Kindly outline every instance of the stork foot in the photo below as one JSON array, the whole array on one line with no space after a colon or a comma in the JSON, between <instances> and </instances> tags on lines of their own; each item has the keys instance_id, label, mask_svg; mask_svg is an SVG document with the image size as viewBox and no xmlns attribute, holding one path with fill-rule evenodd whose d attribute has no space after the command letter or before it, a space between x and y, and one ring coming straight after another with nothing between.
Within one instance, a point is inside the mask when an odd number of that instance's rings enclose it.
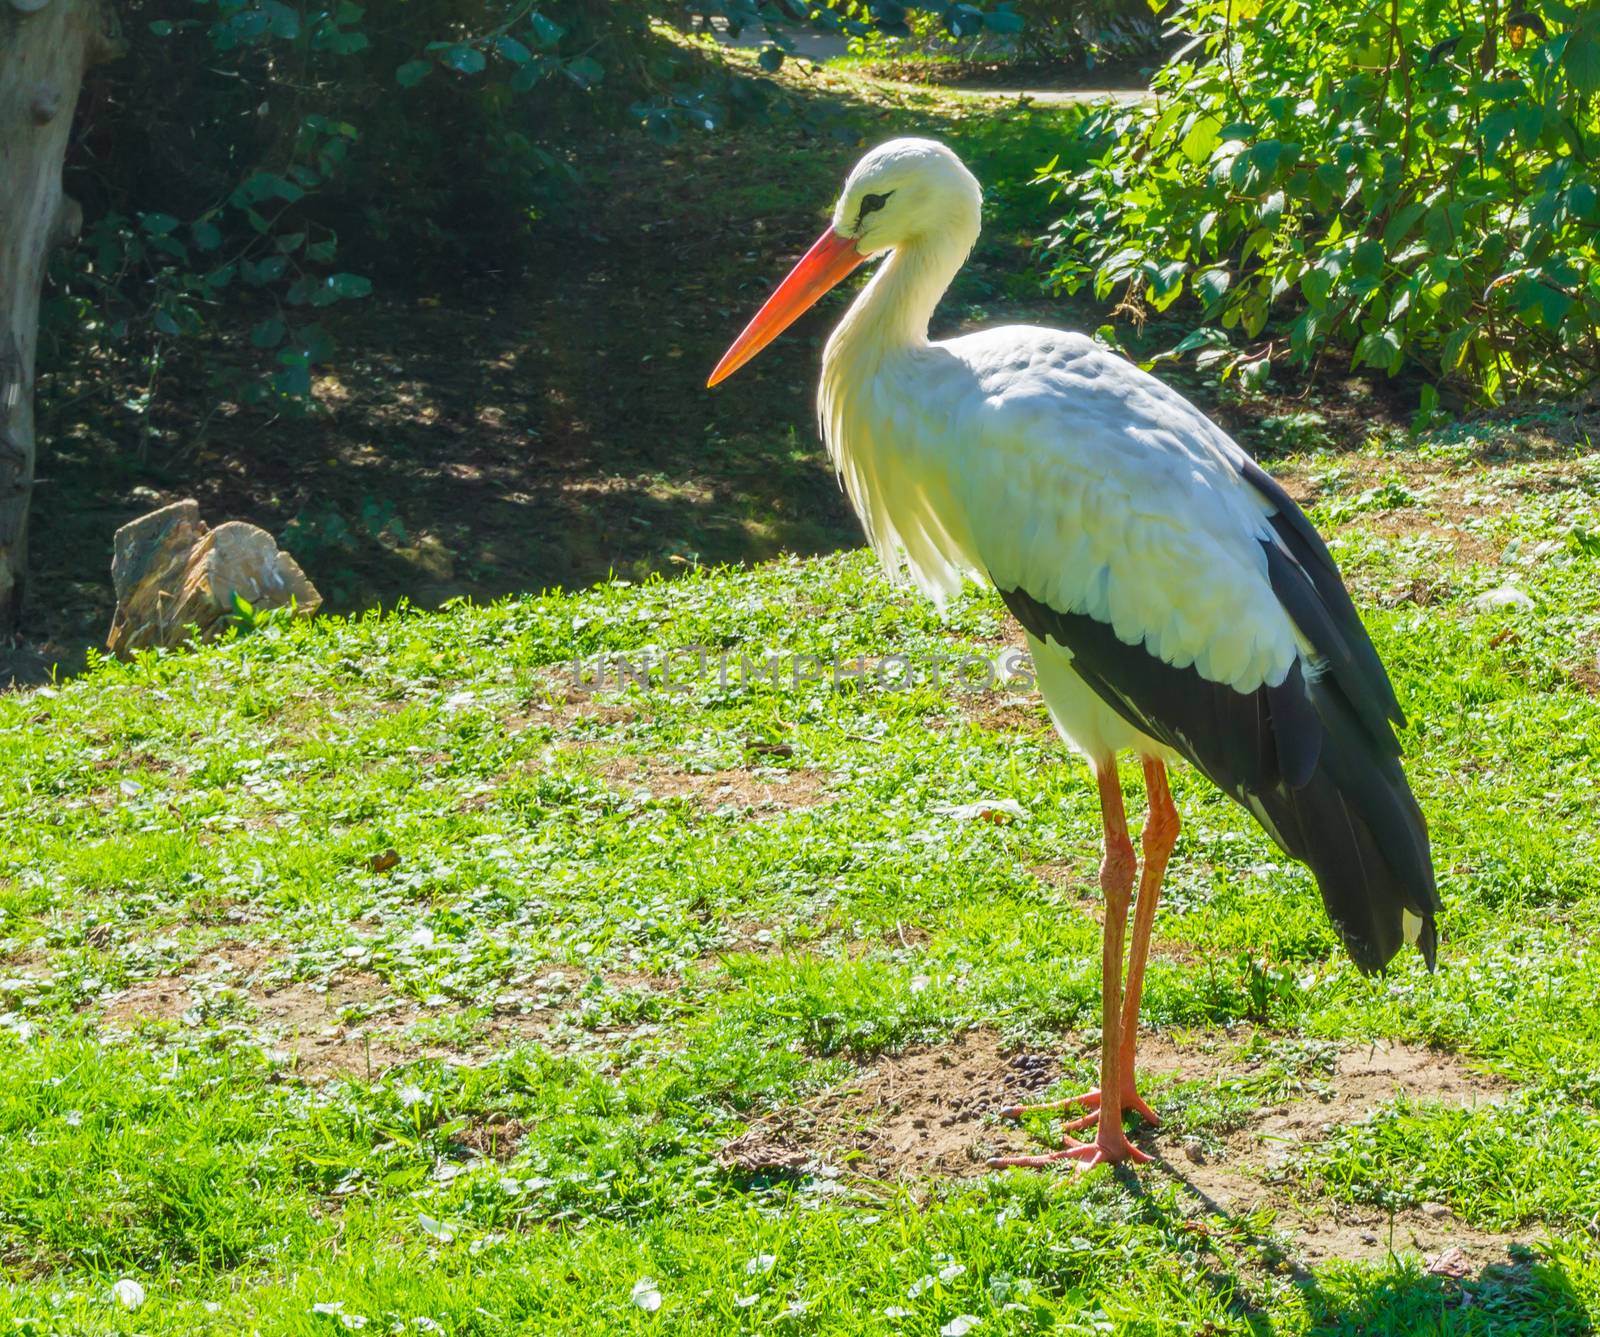
<instances>
[{"instance_id":1,"label":"stork foot","mask_svg":"<svg viewBox=\"0 0 1600 1337\"><path fill-rule=\"evenodd\" d=\"M1064 1125L1065 1132L1077 1131L1095 1124L1101 1099L1100 1089L1096 1088L1075 1096L1049 1102L1005 1107L998 1111L999 1118L1019 1119L1029 1114L1052 1113L1074 1108L1080 1108L1091 1112ZM1154 1111L1131 1087L1123 1094L1121 1104L1123 1111L1137 1113L1150 1127L1158 1127L1161 1121Z\"/></svg>"},{"instance_id":2,"label":"stork foot","mask_svg":"<svg viewBox=\"0 0 1600 1337\"><path fill-rule=\"evenodd\" d=\"M1043 1168L1067 1160L1074 1161L1077 1171L1084 1172L1100 1164L1143 1163L1150 1161L1151 1157L1132 1144L1119 1129L1109 1135L1103 1134L1090 1143L1072 1143L1058 1151L1036 1155L1003 1156L990 1158L986 1164L991 1168Z\"/></svg>"}]
</instances>

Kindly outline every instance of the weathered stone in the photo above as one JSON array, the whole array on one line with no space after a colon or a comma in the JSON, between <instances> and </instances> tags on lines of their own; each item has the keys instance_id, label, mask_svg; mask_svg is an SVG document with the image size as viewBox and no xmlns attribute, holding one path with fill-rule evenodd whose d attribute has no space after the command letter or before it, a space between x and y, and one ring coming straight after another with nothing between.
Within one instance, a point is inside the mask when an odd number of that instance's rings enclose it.
<instances>
[{"instance_id":1,"label":"weathered stone","mask_svg":"<svg viewBox=\"0 0 1600 1337\"><path fill-rule=\"evenodd\" d=\"M230 521L211 531L201 519L197 502L189 498L145 515L116 531L111 569L118 605L106 644L113 654L126 659L142 648L177 645L197 634L201 640L213 638L226 628L242 600L258 611L294 605L300 615L310 615L320 606L321 596L291 556L281 550L268 532L244 522Z\"/></svg>"}]
</instances>

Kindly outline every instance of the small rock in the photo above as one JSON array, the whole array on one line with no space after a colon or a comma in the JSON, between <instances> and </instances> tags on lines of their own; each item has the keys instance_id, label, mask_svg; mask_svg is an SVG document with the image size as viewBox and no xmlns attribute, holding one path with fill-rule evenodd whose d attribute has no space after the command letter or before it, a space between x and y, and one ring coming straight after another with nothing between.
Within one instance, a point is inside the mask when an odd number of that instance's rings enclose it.
<instances>
[{"instance_id":1,"label":"small rock","mask_svg":"<svg viewBox=\"0 0 1600 1337\"><path fill-rule=\"evenodd\" d=\"M1198 1139L1190 1138L1184 1141L1183 1146L1184 1154L1189 1161L1198 1165L1204 1165L1206 1161L1203 1145Z\"/></svg>"},{"instance_id":2,"label":"small rock","mask_svg":"<svg viewBox=\"0 0 1600 1337\"><path fill-rule=\"evenodd\" d=\"M1421 1214L1435 1220L1450 1220L1453 1215L1448 1206L1437 1202L1424 1202L1419 1209Z\"/></svg>"},{"instance_id":3,"label":"small rock","mask_svg":"<svg viewBox=\"0 0 1600 1337\"><path fill-rule=\"evenodd\" d=\"M1362 1232L1360 1236L1362 1243L1372 1246L1378 1245L1378 1236L1370 1232Z\"/></svg>"},{"instance_id":4,"label":"small rock","mask_svg":"<svg viewBox=\"0 0 1600 1337\"><path fill-rule=\"evenodd\" d=\"M1427 1263L1426 1270L1428 1274L1456 1279L1462 1279L1470 1275L1473 1269L1470 1261L1459 1247L1451 1246L1442 1251Z\"/></svg>"},{"instance_id":5,"label":"small rock","mask_svg":"<svg viewBox=\"0 0 1600 1337\"><path fill-rule=\"evenodd\" d=\"M308 616L321 605L321 596L291 556L281 551L270 534L253 525L233 520L211 530L200 517L197 501L185 499L144 515L117 530L113 542L112 576L118 602L106 645L117 657L128 658L140 649L181 644L196 627L202 640L218 635L240 611L241 602L258 611L294 605L298 612Z\"/></svg>"}]
</instances>

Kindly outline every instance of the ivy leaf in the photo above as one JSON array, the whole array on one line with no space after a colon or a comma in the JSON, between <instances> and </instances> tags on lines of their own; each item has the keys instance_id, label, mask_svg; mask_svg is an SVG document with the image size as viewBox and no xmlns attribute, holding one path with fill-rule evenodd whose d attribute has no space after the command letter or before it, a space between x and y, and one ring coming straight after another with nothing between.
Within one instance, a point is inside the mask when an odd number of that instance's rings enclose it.
<instances>
[{"instance_id":1,"label":"ivy leaf","mask_svg":"<svg viewBox=\"0 0 1600 1337\"><path fill-rule=\"evenodd\" d=\"M412 87L420 83L431 71L433 63L423 60L413 60L400 65L396 71L396 80L403 87Z\"/></svg>"}]
</instances>

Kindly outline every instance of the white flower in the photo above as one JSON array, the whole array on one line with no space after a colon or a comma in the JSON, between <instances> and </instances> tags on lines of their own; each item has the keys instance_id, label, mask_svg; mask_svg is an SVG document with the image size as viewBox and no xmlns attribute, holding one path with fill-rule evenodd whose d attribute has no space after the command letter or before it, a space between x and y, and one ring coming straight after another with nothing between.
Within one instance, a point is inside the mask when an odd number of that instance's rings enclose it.
<instances>
[{"instance_id":1,"label":"white flower","mask_svg":"<svg viewBox=\"0 0 1600 1337\"><path fill-rule=\"evenodd\" d=\"M418 1225L427 1233L443 1243L452 1242L455 1238L455 1232L450 1226L425 1214L418 1214Z\"/></svg>"},{"instance_id":2,"label":"white flower","mask_svg":"<svg viewBox=\"0 0 1600 1337\"><path fill-rule=\"evenodd\" d=\"M980 1325L982 1321L979 1317L963 1313L939 1328L940 1337L964 1337L975 1328Z\"/></svg>"},{"instance_id":3,"label":"white flower","mask_svg":"<svg viewBox=\"0 0 1600 1337\"><path fill-rule=\"evenodd\" d=\"M770 1271L776 1263L775 1255L759 1253L746 1262L745 1269L747 1274L753 1275Z\"/></svg>"},{"instance_id":4,"label":"white flower","mask_svg":"<svg viewBox=\"0 0 1600 1337\"><path fill-rule=\"evenodd\" d=\"M140 1309L146 1300L146 1290L136 1279L124 1278L117 1281L111 1288L113 1297L124 1308L131 1311Z\"/></svg>"},{"instance_id":5,"label":"white flower","mask_svg":"<svg viewBox=\"0 0 1600 1337\"><path fill-rule=\"evenodd\" d=\"M662 1302L662 1296L657 1284L651 1279L646 1277L638 1280L632 1288L631 1297L633 1304L646 1312L652 1313L660 1309Z\"/></svg>"}]
</instances>

